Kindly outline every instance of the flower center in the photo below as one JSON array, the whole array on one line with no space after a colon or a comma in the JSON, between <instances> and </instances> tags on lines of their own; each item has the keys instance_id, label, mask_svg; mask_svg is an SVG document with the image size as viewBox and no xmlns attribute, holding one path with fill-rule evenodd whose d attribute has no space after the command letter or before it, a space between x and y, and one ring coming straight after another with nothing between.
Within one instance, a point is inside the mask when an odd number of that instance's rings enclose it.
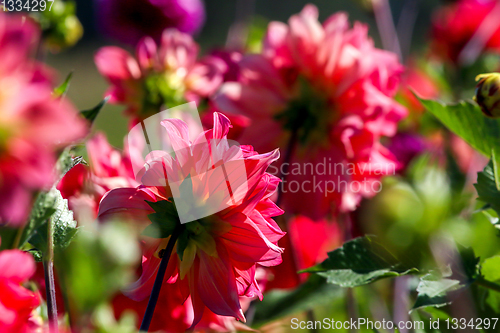
<instances>
[{"instance_id":1,"label":"flower center","mask_svg":"<svg viewBox=\"0 0 500 333\"><path fill-rule=\"evenodd\" d=\"M290 101L284 111L275 115L274 119L281 123L284 129L296 135L298 143L303 146L324 145L328 144L328 136L334 116L331 105L325 95L314 89L311 86L305 79L299 77L299 93L297 98Z\"/></svg>"},{"instance_id":2,"label":"flower center","mask_svg":"<svg viewBox=\"0 0 500 333\"><path fill-rule=\"evenodd\" d=\"M169 72L164 72L162 73L154 73L147 76L143 84L144 84L143 90L144 92L142 113L146 116L158 113L163 106L167 108L186 103L184 96L186 89L184 82L184 79L175 73Z\"/></svg>"}]
</instances>

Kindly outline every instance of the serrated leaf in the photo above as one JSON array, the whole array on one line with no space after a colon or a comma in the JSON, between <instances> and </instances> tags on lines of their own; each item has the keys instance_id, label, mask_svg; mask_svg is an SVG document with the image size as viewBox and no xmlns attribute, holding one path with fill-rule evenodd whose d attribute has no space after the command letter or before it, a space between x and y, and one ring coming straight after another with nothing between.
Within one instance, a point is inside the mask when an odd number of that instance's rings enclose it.
<instances>
[{"instance_id":1,"label":"serrated leaf","mask_svg":"<svg viewBox=\"0 0 500 333\"><path fill-rule=\"evenodd\" d=\"M355 287L371 283L383 278L394 277L409 274L413 274L419 271L415 268L405 268L400 261L396 258L381 245L375 242L372 237L367 236L357 238L345 243L342 247L328 253L328 259L317 265L300 272L305 272L316 273L321 276L326 278L328 283L336 284L343 287Z\"/></svg>"},{"instance_id":2,"label":"serrated leaf","mask_svg":"<svg viewBox=\"0 0 500 333\"><path fill-rule=\"evenodd\" d=\"M26 244L34 235L39 228L55 213L56 209L54 208L56 200L57 200L55 191L51 191L47 192L43 192L38 195L31 212L28 222L25 227L19 243L19 248Z\"/></svg>"},{"instance_id":3,"label":"serrated leaf","mask_svg":"<svg viewBox=\"0 0 500 333\"><path fill-rule=\"evenodd\" d=\"M291 291L274 290L267 293L262 302L256 302L255 310L254 322L253 326L258 327L266 323L292 314L311 309L316 306L326 304L331 304L332 300L344 296L342 289L334 285L326 283L325 279L317 275L311 275L307 281L296 289Z\"/></svg>"},{"instance_id":4,"label":"serrated leaf","mask_svg":"<svg viewBox=\"0 0 500 333\"><path fill-rule=\"evenodd\" d=\"M106 104L110 97L106 96L102 101L93 108L85 110L80 111L80 113L84 118L88 120L92 123L96 118L103 107Z\"/></svg>"},{"instance_id":5,"label":"serrated leaf","mask_svg":"<svg viewBox=\"0 0 500 333\"><path fill-rule=\"evenodd\" d=\"M459 280L444 278L437 273L429 273L421 278L421 280L417 288L418 296L416 301L412 309L413 310L420 308L432 306L438 308L450 304L452 301L452 293L457 292L465 287Z\"/></svg>"},{"instance_id":6,"label":"serrated leaf","mask_svg":"<svg viewBox=\"0 0 500 333\"><path fill-rule=\"evenodd\" d=\"M479 267L479 259L471 248L467 248L459 246L460 259L459 266L454 268L455 271L449 270L449 272L443 273L435 271L425 275L421 279L417 288L418 296L412 310L430 306L435 307L442 307L451 303L458 294L465 288L469 286L480 276Z\"/></svg>"},{"instance_id":7,"label":"serrated leaf","mask_svg":"<svg viewBox=\"0 0 500 333\"><path fill-rule=\"evenodd\" d=\"M482 113L478 105L470 101L462 101L456 104L445 104L438 101L431 100L419 99L425 108L440 120L446 127L459 136L481 153L488 157L492 158L494 167L493 173L496 187L500 190L500 120L486 117Z\"/></svg>"},{"instance_id":8,"label":"serrated leaf","mask_svg":"<svg viewBox=\"0 0 500 333\"><path fill-rule=\"evenodd\" d=\"M63 199L59 191L55 189L51 190L51 191L55 197L54 208L55 210L51 217L54 228L54 250L61 250L67 247L77 232L77 224L73 217L73 212L68 207L68 203L66 199ZM47 218L34 232L32 237L27 241L32 245L43 253L46 251L48 234L47 229Z\"/></svg>"},{"instance_id":9,"label":"serrated leaf","mask_svg":"<svg viewBox=\"0 0 500 333\"><path fill-rule=\"evenodd\" d=\"M481 266L481 272L482 276L485 280L498 283L500 280L500 256L496 256L489 258L484 261ZM489 289L486 289L487 294L486 297L486 302L491 308L497 312L500 311L500 293L493 291Z\"/></svg>"},{"instance_id":10,"label":"serrated leaf","mask_svg":"<svg viewBox=\"0 0 500 333\"><path fill-rule=\"evenodd\" d=\"M73 71L71 71L67 76L64 82L59 86L54 89L54 93L55 97L59 97L64 96L67 91L69 87L71 79L72 79Z\"/></svg>"},{"instance_id":11,"label":"serrated leaf","mask_svg":"<svg viewBox=\"0 0 500 333\"><path fill-rule=\"evenodd\" d=\"M492 209L496 211L500 217L500 192L496 187L494 171L493 164L491 160L482 171L478 173L477 179L477 183L474 185L478 194L478 199L488 204Z\"/></svg>"}]
</instances>

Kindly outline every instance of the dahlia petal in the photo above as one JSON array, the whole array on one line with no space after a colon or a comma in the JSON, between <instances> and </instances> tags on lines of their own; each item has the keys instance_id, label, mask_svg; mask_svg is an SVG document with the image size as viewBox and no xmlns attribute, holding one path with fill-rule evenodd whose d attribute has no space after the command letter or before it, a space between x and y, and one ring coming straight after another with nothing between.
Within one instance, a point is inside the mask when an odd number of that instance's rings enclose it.
<instances>
[{"instance_id":1,"label":"dahlia petal","mask_svg":"<svg viewBox=\"0 0 500 333\"><path fill-rule=\"evenodd\" d=\"M227 251L221 243L217 245L218 258L213 257L206 254L202 251L198 251L199 263L199 272L197 284L197 289L200 297L204 304L214 313L225 316L232 316L243 321L245 316L242 316L235 279L234 271L231 265Z\"/></svg>"},{"instance_id":2,"label":"dahlia petal","mask_svg":"<svg viewBox=\"0 0 500 333\"><path fill-rule=\"evenodd\" d=\"M109 219L124 215L132 218L137 221L145 222L149 222L147 215L152 213L155 211L145 202L148 201L156 202L157 200L154 194L150 191L146 189L122 188L118 188L106 193L102 199L99 206L98 217L101 219Z\"/></svg>"},{"instance_id":3,"label":"dahlia petal","mask_svg":"<svg viewBox=\"0 0 500 333\"><path fill-rule=\"evenodd\" d=\"M126 51L118 47L110 46L101 48L96 54L94 59L97 67L100 73L112 82L135 79L141 78L141 72L139 66L133 57Z\"/></svg>"},{"instance_id":4,"label":"dahlia petal","mask_svg":"<svg viewBox=\"0 0 500 333\"><path fill-rule=\"evenodd\" d=\"M25 252L18 250L5 250L0 253L0 278L8 279L18 284L29 279L35 272L36 268L35 263L32 256Z\"/></svg>"}]
</instances>

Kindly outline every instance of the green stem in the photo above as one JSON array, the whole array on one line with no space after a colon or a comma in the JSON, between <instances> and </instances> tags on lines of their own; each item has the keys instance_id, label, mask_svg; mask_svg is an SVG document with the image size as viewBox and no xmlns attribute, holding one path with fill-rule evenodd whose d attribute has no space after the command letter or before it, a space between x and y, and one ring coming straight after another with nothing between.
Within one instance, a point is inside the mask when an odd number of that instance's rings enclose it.
<instances>
[{"instance_id":1,"label":"green stem","mask_svg":"<svg viewBox=\"0 0 500 333\"><path fill-rule=\"evenodd\" d=\"M475 281L475 283L483 287L493 290L497 292L500 292L500 284L486 280L482 276Z\"/></svg>"},{"instance_id":2,"label":"green stem","mask_svg":"<svg viewBox=\"0 0 500 333\"><path fill-rule=\"evenodd\" d=\"M43 263L44 271L46 292L47 304L48 317L49 323L49 329L50 333L54 333L58 331L58 321L57 306L55 292L54 264L54 244L53 240L54 236L54 226L53 219L49 218L47 222L48 233L47 242L47 251L44 257Z\"/></svg>"}]
</instances>

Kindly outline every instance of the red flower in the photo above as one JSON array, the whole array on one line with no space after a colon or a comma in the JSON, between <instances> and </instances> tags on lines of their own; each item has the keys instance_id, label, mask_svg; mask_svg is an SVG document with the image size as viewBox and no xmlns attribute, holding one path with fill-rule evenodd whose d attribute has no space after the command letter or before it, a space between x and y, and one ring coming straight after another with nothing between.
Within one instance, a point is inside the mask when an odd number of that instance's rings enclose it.
<instances>
[{"instance_id":1,"label":"red flower","mask_svg":"<svg viewBox=\"0 0 500 333\"><path fill-rule=\"evenodd\" d=\"M193 217L194 221L185 224L183 229L184 249L182 257L174 252L169 261L164 282L177 285L184 299L190 295L194 310L193 327L201 320L206 307L217 315L230 316L245 321L238 296L263 297L255 277L256 265L273 266L280 263L283 249L277 246L277 242L284 235L272 217L283 213L271 200L270 196L276 191L279 180L266 172L267 167L280 156L277 150L259 156L250 146L229 146L226 138L231 124L225 116L215 113L213 129L201 133L192 143L189 138L187 125L179 119L169 119L162 121L175 152L175 159L165 152L152 151L146 160L148 167L142 178L144 186L111 190L102 200L99 209L99 218L104 219L113 217L117 214L127 214L138 222L148 221L147 215L155 212L146 201L169 205L173 204L170 198L174 198L178 215L181 221ZM142 276L130 289L128 294L139 301L150 294L156 273L161 260L158 254L168 243L168 239L147 239L143 257ZM230 191L226 185L231 178Z\"/></svg>"},{"instance_id":2,"label":"red flower","mask_svg":"<svg viewBox=\"0 0 500 333\"><path fill-rule=\"evenodd\" d=\"M455 3L446 6L440 9L436 14L433 21L433 49L435 53L444 58L456 62L460 60L459 57L467 44L474 38L479 44L474 46L475 50L471 50L473 56L477 56L484 51L489 51L500 52L500 22L498 18L500 7L495 8L499 2L495 0L460 0Z\"/></svg>"},{"instance_id":3,"label":"red flower","mask_svg":"<svg viewBox=\"0 0 500 333\"><path fill-rule=\"evenodd\" d=\"M395 54L375 48L373 42L367 35L367 26L357 23L350 29L347 15L343 13L332 15L322 25L318 20L318 12L315 6L307 5L300 14L291 17L288 25L278 22L270 22L262 54L245 56L240 63L241 68L239 82L225 82L215 100L220 110L250 117L251 125L242 133L241 142L251 142L257 149L265 151L274 146L291 153L280 169L275 168L273 174L286 176L283 183L283 203L287 212L303 214L315 219L322 219L326 213L353 210L362 197L374 195L378 189L376 181L385 174L394 172L396 160L380 143L382 136L394 136L399 120L406 116L406 110L392 99L396 92L402 70ZM321 170L315 168L322 164Z\"/></svg>"},{"instance_id":4,"label":"red flower","mask_svg":"<svg viewBox=\"0 0 500 333\"><path fill-rule=\"evenodd\" d=\"M10 223L15 226L23 224L29 212L29 205L35 192L51 186L54 180L53 171L56 155L56 150L83 136L87 129L82 119L78 118L76 110L67 100L56 100L52 95L52 76L49 70L29 57L34 53L39 36L39 32L35 24L24 16L2 14L0 16L0 184L0 224Z\"/></svg>"},{"instance_id":5,"label":"red flower","mask_svg":"<svg viewBox=\"0 0 500 333\"><path fill-rule=\"evenodd\" d=\"M5 250L0 253L0 332L5 333L26 333L31 332L29 321L32 311L39 306L40 301L38 295L20 285L26 281L35 273L35 263L31 255L19 250Z\"/></svg>"}]
</instances>

